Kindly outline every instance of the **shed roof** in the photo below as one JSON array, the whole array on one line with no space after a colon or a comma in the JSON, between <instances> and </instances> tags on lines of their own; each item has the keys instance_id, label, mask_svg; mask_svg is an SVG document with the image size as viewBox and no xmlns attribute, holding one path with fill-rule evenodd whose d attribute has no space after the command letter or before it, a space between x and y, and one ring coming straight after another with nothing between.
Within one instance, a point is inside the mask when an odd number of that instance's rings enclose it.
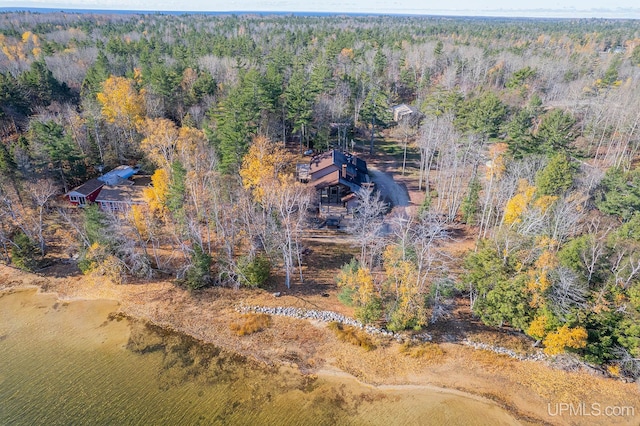
<instances>
[{"instance_id":1,"label":"shed roof","mask_svg":"<svg viewBox=\"0 0 640 426\"><path fill-rule=\"evenodd\" d=\"M139 171L139 167L133 167L125 165L121 165L99 177L98 179L110 185L118 185L123 181L131 177Z\"/></svg>"},{"instance_id":2,"label":"shed roof","mask_svg":"<svg viewBox=\"0 0 640 426\"><path fill-rule=\"evenodd\" d=\"M88 196L98 190L104 186L104 182L94 178L77 187L70 191L67 195L72 193L76 193L84 196Z\"/></svg>"}]
</instances>

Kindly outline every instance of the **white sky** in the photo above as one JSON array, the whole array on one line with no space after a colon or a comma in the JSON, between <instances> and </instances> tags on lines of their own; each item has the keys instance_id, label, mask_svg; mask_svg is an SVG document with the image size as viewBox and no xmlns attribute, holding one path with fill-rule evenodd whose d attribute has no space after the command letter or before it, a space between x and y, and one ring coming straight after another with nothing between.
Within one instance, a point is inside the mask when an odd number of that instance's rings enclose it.
<instances>
[{"instance_id":1,"label":"white sky","mask_svg":"<svg viewBox=\"0 0 640 426\"><path fill-rule=\"evenodd\" d=\"M605 17L640 18L640 1L636 0L518 0L425 0L274 0L130 0L0 0L0 7L43 7L61 9L109 9L167 11L262 11L376 13L417 14L445 14L513 16Z\"/></svg>"}]
</instances>

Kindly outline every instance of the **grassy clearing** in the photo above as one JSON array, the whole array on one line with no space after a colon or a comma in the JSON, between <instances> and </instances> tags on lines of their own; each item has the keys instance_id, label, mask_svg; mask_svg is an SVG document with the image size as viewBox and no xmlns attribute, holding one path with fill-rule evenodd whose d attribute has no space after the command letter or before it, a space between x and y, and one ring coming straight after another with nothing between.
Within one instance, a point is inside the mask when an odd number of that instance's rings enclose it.
<instances>
[{"instance_id":1,"label":"grassy clearing","mask_svg":"<svg viewBox=\"0 0 640 426\"><path fill-rule=\"evenodd\" d=\"M375 147L378 152L382 152L398 161L399 166L401 164L404 154L404 141L402 137L398 138L393 136L385 136L384 138L376 139ZM407 145L407 162L408 164L418 165L420 158L419 151L415 144L410 140Z\"/></svg>"},{"instance_id":2,"label":"grassy clearing","mask_svg":"<svg viewBox=\"0 0 640 426\"><path fill-rule=\"evenodd\" d=\"M242 315L242 320L238 322L234 322L229 325L230 329L239 336L244 336L258 332L270 327L272 324L271 316L264 314L253 314L251 313Z\"/></svg>"},{"instance_id":3,"label":"grassy clearing","mask_svg":"<svg viewBox=\"0 0 640 426\"><path fill-rule=\"evenodd\" d=\"M339 340L350 343L356 346L358 346L368 351L375 349L376 347L370 337L363 331L355 327L348 325L344 325L337 322L332 322L327 326L335 333Z\"/></svg>"}]
</instances>

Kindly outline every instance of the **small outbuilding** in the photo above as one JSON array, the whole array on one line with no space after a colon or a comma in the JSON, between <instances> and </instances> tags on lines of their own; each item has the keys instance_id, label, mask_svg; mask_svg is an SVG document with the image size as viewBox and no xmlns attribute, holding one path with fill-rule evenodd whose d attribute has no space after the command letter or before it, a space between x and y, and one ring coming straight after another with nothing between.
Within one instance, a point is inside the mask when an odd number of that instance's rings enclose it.
<instances>
[{"instance_id":1,"label":"small outbuilding","mask_svg":"<svg viewBox=\"0 0 640 426\"><path fill-rule=\"evenodd\" d=\"M105 184L102 180L96 179L92 179L73 189L67 195L69 202L75 206L82 207L94 202Z\"/></svg>"},{"instance_id":2,"label":"small outbuilding","mask_svg":"<svg viewBox=\"0 0 640 426\"><path fill-rule=\"evenodd\" d=\"M418 115L418 109L412 106L405 104L400 104L392 107L391 109L393 114L393 118L396 123L399 123L404 120Z\"/></svg>"}]
</instances>

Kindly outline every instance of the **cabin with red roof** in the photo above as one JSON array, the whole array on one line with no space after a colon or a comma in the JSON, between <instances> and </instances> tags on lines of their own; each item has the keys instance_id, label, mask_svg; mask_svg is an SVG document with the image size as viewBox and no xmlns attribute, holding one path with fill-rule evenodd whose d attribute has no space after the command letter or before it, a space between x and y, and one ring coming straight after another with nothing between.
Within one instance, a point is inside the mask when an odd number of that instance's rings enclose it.
<instances>
[{"instance_id":1,"label":"cabin with red roof","mask_svg":"<svg viewBox=\"0 0 640 426\"><path fill-rule=\"evenodd\" d=\"M96 178L88 181L70 191L66 196L69 200L69 202L75 206L82 207L86 206L88 204L95 202L96 198L105 184L106 183Z\"/></svg>"}]
</instances>

